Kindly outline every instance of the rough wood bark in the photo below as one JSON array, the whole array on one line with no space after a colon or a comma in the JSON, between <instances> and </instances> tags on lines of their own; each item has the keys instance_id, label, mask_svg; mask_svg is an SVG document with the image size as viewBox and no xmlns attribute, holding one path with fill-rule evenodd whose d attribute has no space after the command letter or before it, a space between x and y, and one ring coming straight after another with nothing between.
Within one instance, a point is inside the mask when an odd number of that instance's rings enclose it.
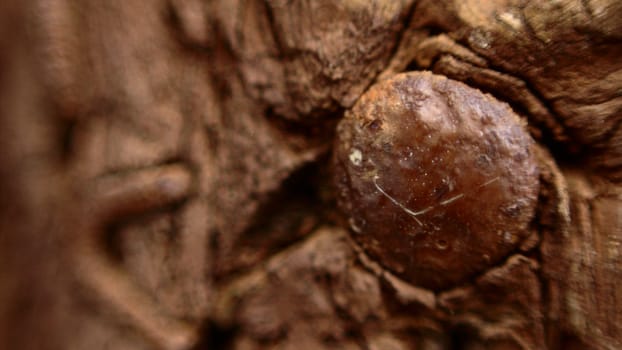
<instances>
[{"instance_id":1,"label":"rough wood bark","mask_svg":"<svg viewBox=\"0 0 622 350\"><path fill-rule=\"evenodd\" d=\"M230 1L160 0L150 2L37 0L28 2L4 1L0 6L0 348L13 349L515 349L622 349L622 342L622 236L620 177L622 124L622 4L612 0L567 0L546 2L515 0L478 1L426 0L417 1L239 0ZM473 87L508 105L522 119L534 141L540 184L535 214L510 252L458 283L431 290L399 278L379 258L357 243L348 214L338 210L331 157L335 146L337 125L371 87L406 71L430 71Z\"/></svg>"}]
</instances>

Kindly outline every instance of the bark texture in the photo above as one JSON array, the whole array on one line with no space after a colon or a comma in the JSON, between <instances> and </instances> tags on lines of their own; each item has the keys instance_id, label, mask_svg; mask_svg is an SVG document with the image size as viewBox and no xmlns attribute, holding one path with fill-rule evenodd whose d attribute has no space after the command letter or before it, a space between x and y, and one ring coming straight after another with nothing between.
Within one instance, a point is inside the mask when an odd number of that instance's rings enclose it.
<instances>
[{"instance_id":1,"label":"bark texture","mask_svg":"<svg viewBox=\"0 0 622 350\"><path fill-rule=\"evenodd\" d=\"M10 0L0 3L0 349L622 349L622 292L622 197L622 3L613 0L495 1L162 0L144 2L79 0ZM433 72L445 113L455 119L466 109L473 120L458 128L450 159L458 182L473 188L488 183L461 179L470 161L494 154L492 161L509 165L479 199L438 187L430 198L415 198L424 190L400 178L394 189L372 176L362 180L375 200L385 193L376 224L365 238L356 237L361 222L337 204L340 190L352 185L333 181L348 118L365 107L373 115L383 108L373 96L385 94L398 73ZM420 108L437 113L440 109L413 98L426 89L415 86L385 106L406 112L398 118L388 119L400 144L377 144L384 170L392 170L406 146L421 147L426 125L409 118ZM415 216L442 228L442 244L432 250L458 246L465 255L404 255L401 245L427 242L400 239L403 228L418 224L393 214L416 210L411 204L441 205L464 199L444 217ZM492 137L485 117L521 135L519 144L529 145L528 159L489 151L504 133ZM527 207L501 217L493 213L503 198L519 199ZM511 168L521 169L529 167L526 190L512 182ZM488 224L512 230L511 245L485 228ZM382 256L393 253L410 267L404 275ZM347 148L342 158L355 164L360 159ZM425 151L413 165L430 167ZM491 148L477 145L480 128ZM509 113L510 117L497 117L486 108ZM417 170L403 173L423 182ZM458 96L476 96L481 106ZM442 131L431 126L430 136Z\"/></svg>"}]
</instances>

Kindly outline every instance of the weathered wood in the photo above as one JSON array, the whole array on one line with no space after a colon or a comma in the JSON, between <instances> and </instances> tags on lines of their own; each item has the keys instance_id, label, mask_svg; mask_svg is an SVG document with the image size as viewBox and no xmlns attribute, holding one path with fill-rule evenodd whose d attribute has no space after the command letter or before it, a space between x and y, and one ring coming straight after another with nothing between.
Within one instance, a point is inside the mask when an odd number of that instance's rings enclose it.
<instances>
[{"instance_id":1,"label":"weathered wood","mask_svg":"<svg viewBox=\"0 0 622 350\"><path fill-rule=\"evenodd\" d=\"M239 0L228 1L162 0L144 2L80 0L4 1L0 5L0 349L273 349L617 349L622 347L622 242L620 181L622 138L622 3L608 0L510 1L423 0L419 1ZM527 127L524 138L533 138L540 185L536 206L523 214L516 236L522 238L488 264L477 259L433 261L439 281L449 279L451 266L480 261L441 286L418 285L419 277L400 275L372 252L376 234L359 246L347 216L337 206L332 157L338 124L367 90L407 71L431 71L437 75L469 85L509 105ZM510 197L512 177L488 189ZM471 241L453 226L451 245ZM415 202L408 187L398 198ZM460 111L460 101L453 101L450 110ZM399 226L390 239L400 238ZM407 122L392 127L411 128ZM408 115L414 106L402 106Z\"/></svg>"}]
</instances>

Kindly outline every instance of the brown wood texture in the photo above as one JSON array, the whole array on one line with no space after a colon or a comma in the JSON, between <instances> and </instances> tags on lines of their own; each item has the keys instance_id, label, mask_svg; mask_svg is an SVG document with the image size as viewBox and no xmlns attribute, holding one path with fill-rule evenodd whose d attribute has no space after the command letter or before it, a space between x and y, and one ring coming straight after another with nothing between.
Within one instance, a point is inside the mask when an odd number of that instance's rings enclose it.
<instances>
[{"instance_id":1,"label":"brown wood texture","mask_svg":"<svg viewBox=\"0 0 622 350\"><path fill-rule=\"evenodd\" d=\"M0 349L428 349L622 349L622 186L622 3L615 0L495 1L457 0L222 0L99 1L95 0L0 1ZM349 115L365 108L372 117L381 106L373 96L384 94L399 73L428 71L438 77L436 90L454 120L468 108L474 119L441 140L459 140L449 149L455 162L429 172L451 169L457 179L478 158L481 147L459 148L462 134L476 145L478 127L486 132L487 107L513 112L481 142L507 142L503 126L521 135L520 145L530 144L529 167L529 190L516 191L506 148L494 162L504 165L503 178L487 188L482 200L441 188L425 200L411 197L426 194L426 186L410 187L407 181L421 179L415 170L389 187L368 173L364 196L347 198L368 202L338 203L339 192L351 185L335 167L335 149L356 166L368 156L339 143ZM400 147L365 136L382 169L393 169L404 149L420 146L428 125L436 116L429 102L395 98L385 103L405 113L370 128L399 133ZM408 238L403 223L435 222L443 231L442 245L424 251L460 247L461 254L409 255L407 242L421 244ZM499 223L493 208L507 198L526 204L519 219ZM347 210L361 207L365 218L382 209L366 238L361 238L359 217ZM415 214L409 203L424 203L431 208L450 205L447 218L427 212ZM486 231L486 225L511 228L510 246L505 235ZM480 172L464 185L477 188ZM526 160L513 157L518 171ZM406 275L392 261L407 265ZM430 135L450 128L431 127ZM422 92L402 90L402 97Z\"/></svg>"}]
</instances>

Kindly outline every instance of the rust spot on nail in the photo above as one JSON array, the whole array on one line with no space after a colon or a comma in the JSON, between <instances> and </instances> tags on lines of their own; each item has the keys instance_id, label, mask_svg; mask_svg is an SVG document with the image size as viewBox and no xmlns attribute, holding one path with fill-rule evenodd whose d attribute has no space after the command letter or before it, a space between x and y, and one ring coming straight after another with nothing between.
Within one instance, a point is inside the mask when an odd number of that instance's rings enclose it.
<instances>
[{"instance_id":1,"label":"rust spot on nail","mask_svg":"<svg viewBox=\"0 0 622 350\"><path fill-rule=\"evenodd\" d=\"M527 234L527 227L534 213L539 185L537 165L533 152L533 142L520 120L508 105L459 82L425 72L413 72L398 75L375 85L360 99L339 124L334 160L340 207L356 225L354 239L378 262L411 283L427 288L439 290L461 283L503 259ZM364 161L357 165L351 161L353 148L364 154ZM513 238L500 240L496 232L505 232Z\"/></svg>"}]
</instances>

